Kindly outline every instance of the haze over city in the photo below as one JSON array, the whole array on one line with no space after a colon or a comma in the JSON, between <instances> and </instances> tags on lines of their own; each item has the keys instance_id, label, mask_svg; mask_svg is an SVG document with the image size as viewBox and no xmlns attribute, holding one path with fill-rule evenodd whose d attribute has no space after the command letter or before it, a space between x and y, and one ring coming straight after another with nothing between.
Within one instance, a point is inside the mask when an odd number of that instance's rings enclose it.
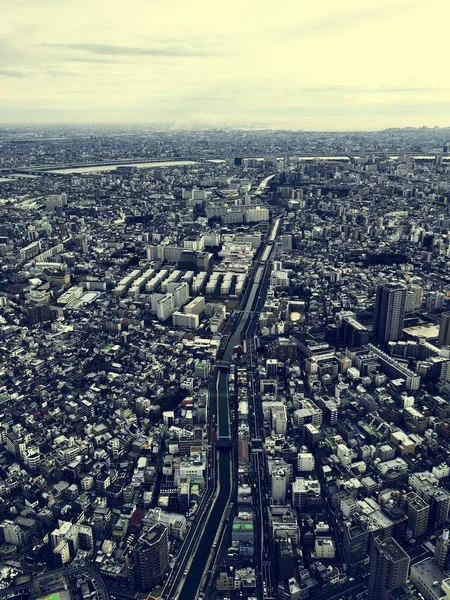
<instances>
[{"instance_id":1,"label":"haze over city","mask_svg":"<svg viewBox=\"0 0 450 600\"><path fill-rule=\"evenodd\" d=\"M77 0L0 0L0 600L450 600L450 81L448 75L449 0L284 0Z\"/></svg>"},{"instance_id":2,"label":"haze over city","mask_svg":"<svg viewBox=\"0 0 450 600\"><path fill-rule=\"evenodd\" d=\"M321 130L368 130L407 126L445 126L449 123L450 89L447 64L449 3L445 1L386 0L362 2L355 0L311 2L291 0L279 4L270 0L211 2L204 0L132 0L128 2L48 0L33 2L1 0L2 18L0 25L0 122L28 123L127 122L165 123L177 127L228 126Z\"/></svg>"}]
</instances>

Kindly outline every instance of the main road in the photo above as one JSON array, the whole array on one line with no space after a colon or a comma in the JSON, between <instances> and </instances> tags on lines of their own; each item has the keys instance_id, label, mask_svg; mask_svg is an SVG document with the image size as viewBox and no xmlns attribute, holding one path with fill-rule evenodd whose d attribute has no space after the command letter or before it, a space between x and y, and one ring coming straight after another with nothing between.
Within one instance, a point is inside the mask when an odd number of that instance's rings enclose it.
<instances>
[{"instance_id":1,"label":"main road","mask_svg":"<svg viewBox=\"0 0 450 600\"><path fill-rule=\"evenodd\" d=\"M278 234L281 217L277 217L273 223L270 234L262 249L254 275L250 280L240 308L231 315L226 339L217 357L218 365L211 375L209 390L210 397L208 421L210 429L216 426L216 438L213 442L217 449L217 492L213 500L214 504L209 513L205 515L206 521L197 533L201 537L187 570L185 580L180 589L180 585L168 585L163 595L164 600L180 599L185 600L197 600L200 584L213 547L214 539L224 519L224 515L235 487L234 459L236 442L231 436L228 385L229 367L234 348L242 343L243 339L247 337L247 332L255 327L258 313L263 306L270 276L272 251L265 253L266 248L274 249L274 243ZM192 550L192 546L179 554L178 561L187 565L186 553ZM181 573L176 578L180 581Z\"/></svg>"}]
</instances>

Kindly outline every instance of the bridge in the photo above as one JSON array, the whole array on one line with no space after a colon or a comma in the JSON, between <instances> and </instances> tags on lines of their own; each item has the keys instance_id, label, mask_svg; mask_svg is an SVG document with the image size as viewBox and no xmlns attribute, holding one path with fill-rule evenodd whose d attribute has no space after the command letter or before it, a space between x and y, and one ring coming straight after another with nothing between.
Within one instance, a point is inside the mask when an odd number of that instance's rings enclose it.
<instances>
[{"instance_id":1,"label":"bridge","mask_svg":"<svg viewBox=\"0 0 450 600\"><path fill-rule=\"evenodd\" d=\"M216 366L220 369L222 369L229 370L231 366L231 361L221 360L216 362Z\"/></svg>"},{"instance_id":2,"label":"bridge","mask_svg":"<svg viewBox=\"0 0 450 600\"><path fill-rule=\"evenodd\" d=\"M221 437L223 438L218 438L216 442L216 448L222 450L227 449L231 449L232 445L231 438L229 437Z\"/></svg>"}]
</instances>

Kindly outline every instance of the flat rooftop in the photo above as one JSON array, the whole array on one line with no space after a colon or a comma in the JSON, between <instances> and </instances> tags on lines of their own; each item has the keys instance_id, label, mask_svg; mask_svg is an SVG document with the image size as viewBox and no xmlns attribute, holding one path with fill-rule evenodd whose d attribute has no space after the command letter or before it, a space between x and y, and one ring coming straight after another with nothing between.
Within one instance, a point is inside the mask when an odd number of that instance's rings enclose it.
<instances>
[{"instance_id":1,"label":"flat rooftop","mask_svg":"<svg viewBox=\"0 0 450 600\"><path fill-rule=\"evenodd\" d=\"M424 338L427 340L437 339L439 335L439 325L433 324L422 324L406 328L403 331L408 335L412 337L419 338Z\"/></svg>"},{"instance_id":2,"label":"flat rooftop","mask_svg":"<svg viewBox=\"0 0 450 600\"><path fill-rule=\"evenodd\" d=\"M428 587L433 588L435 582L441 585L443 580L447 578L447 574L437 565L436 565L431 557L425 560L416 564L411 567L411 571L416 573L420 578ZM446 597L446 593L442 593L442 597Z\"/></svg>"}]
</instances>

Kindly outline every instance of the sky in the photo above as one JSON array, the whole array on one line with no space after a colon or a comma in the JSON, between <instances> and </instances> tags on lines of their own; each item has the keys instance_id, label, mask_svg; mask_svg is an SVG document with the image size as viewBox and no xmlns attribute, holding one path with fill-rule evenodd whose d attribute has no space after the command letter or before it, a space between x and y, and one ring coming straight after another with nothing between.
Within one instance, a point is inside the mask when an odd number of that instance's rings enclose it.
<instances>
[{"instance_id":1,"label":"sky","mask_svg":"<svg viewBox=\"0 0 450 600\"><path fill-rule=\"evenodd\" d=\"M375 130L390 127L450 126L450 46L449 42L450 0L172 0L0 0L0 123L167 123L174 127L228 126L318 130Z\"/></svg>"}]
</instances>

